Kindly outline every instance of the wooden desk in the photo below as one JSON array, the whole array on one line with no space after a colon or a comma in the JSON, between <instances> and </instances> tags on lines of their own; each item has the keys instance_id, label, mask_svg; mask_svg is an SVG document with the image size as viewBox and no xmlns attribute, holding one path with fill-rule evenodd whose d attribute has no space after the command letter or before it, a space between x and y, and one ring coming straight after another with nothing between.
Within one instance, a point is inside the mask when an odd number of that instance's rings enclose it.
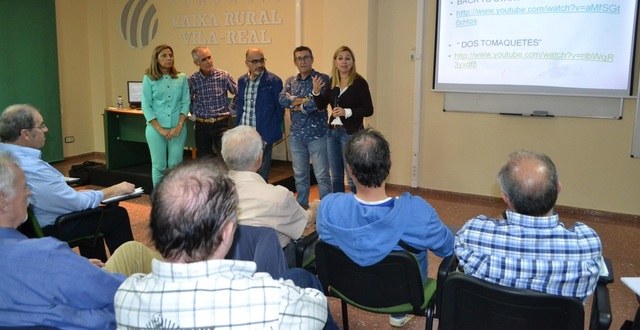
<instances>
[{"instance_id":1,"label":"wooden desk","mask_svg":"<svg viewBox=\"0 0 640 330\"><path fill-rule=\"evenodd\" d=\"M105 149L106 155L106 169L115 169L142 164L151 163L150 156L145 134L146 122L141 110L135 109L120 109L106 108L104 114ZM187 139L185 145L195 151L194 128L194 124L190 121L185 124L187 131Z\"/></svg>"}]
</instances>

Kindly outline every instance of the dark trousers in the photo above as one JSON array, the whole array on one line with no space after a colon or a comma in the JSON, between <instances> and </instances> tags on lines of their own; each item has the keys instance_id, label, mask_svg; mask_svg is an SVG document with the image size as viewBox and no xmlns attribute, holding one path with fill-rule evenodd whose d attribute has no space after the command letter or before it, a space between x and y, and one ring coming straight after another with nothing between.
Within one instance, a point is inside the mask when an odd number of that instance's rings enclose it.
<instances>
[{"instance_id":1,"label":"dark trousers","mask_svg":"<svg viewBox=\"0 0 640 330\"><path fill-rule=\"evenodd\" d=\"M260 167L257 171L258 174L268 183L268 179L271 166L272 151L273 143L269 143L264 146L263 151L263 156L262 163Z\"/></svg>"},{"instance_id":2,"label":"dark trousers","mask_svg":"<svg viewBox=\"0 0 640 330\"><path fill-rule=\"evenodd\" d=\"M221 140L222 136L228 129L229 120L225 119L212 123L204 123L196 121L195 124L195 133L196 155L197 158L208 156L214 156L214 153L220 156L221 146Z\"/></svg>"},{"instance_id":3,"label":"dark trousers","mask_svg":"<svg viewBox=\"0 0 640 330\"><path fill-rule=\"evenodd\" d=\"M127 210L119 206L110 206L105 208L105 210L100 228L100 232L104 235L104 240L111 254L121 245L133 239L129 216ZM47 226L42 229L45 236L54 236L63 241L69 241L75 239L93 235L100 220L100 213L81 217L79 220L66 223L62 228L62 231L59 236L54 225ZM106 257L103 246L92 247L91 245L79 245L81 255L88 258L97 258L106 261Z\"/></svg>"}]
</instances>

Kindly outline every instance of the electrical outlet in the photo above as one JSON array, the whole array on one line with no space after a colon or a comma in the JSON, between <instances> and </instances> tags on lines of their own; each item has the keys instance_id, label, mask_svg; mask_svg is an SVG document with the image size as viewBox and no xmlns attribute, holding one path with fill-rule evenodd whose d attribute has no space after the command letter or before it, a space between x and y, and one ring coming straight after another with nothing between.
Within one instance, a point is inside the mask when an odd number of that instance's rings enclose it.
<instances>
[{"instance_id":1,"label":"electrical outlet","mask_svg":"<svg viewBox=\"0 0 640 330\"><path fill-rule=\"evenodd\" d=\"M65 143L70 143L74 142L74 136L66 136L64 139Z\"/></svg>"}]
</instances>

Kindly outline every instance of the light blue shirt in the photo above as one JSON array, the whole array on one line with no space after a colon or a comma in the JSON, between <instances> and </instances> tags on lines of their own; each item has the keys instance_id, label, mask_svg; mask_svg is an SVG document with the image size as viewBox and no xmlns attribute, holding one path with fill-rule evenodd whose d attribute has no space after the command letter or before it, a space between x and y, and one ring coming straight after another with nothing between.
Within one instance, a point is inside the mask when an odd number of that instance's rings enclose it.
<instances>
[{"instance_id":1,"label":"light blue shirt","mask_svg":"<svg viewBox=\"0 0 640 330\"><path fill-rule=\"evenodd\" d=\"M104 198L103 192L95 190L88 190L80 192L75 190L66 183L62 174L49 164L41 159L41 150L5 143L0 143L0 151L11 152L18 160L18 164L25 174L28 187L31 192L29 200L35 215L41 227L53 225L58 216L69 213L97 207Z\"/></svg>"},{"instance_id":2,"label":"light blue shirt","mask_svg":"<svg viewBox=\"0 0 640 330\"><path fill-rule=\"evenodd\" d=\"M156 118L161 127L168 129L176 126L180 118L180 114L188 115L190 106L190 99L187 75L179 73L177 78L173 79L168 75L163 75L159 80L153 80L145 74L143 80L142 103L142 110L147 123Z\"/></svg>"},{"instance_id":3,"label":"light blue shirt","mask_svg":"<svg viewBox=\"0 0 640 330\"><path fill-rule=\"evenodd\" d=\"M95 266L69 248L67 244L54 238L28 239L14 228L0 228L0 326L47 326L62 329L116 329L113 300L117 289L126 277L121 274L107 272Z\"/></svg>"}]
</instances>

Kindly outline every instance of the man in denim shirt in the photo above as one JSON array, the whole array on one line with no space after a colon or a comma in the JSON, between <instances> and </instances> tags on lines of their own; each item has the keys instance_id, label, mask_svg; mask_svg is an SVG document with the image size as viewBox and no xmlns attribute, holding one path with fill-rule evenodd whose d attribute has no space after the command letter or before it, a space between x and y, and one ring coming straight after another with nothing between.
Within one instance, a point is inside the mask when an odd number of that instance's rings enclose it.
<instances>
[{"instance_id":1,"label":"man in denim shirt","mask_svg":"<svg viewBox=\"0 0 640 330\"><path fill-rule=\"evenodd\" d=\"M299 74L290 77L286 80L283 91L279 94L279 101L282 106L290 109L291 127L291 133L289 142L297 194L297 202L306 209L309 203L310 178L309 159L313 164L313 171L318 184L320 199L331 192L331 185L327 152L326 132L327 128L326 122L327 118L326 108L318 109L312 96L313 88L313 82L312 77L318 76L325 82L325 86L329 85L329 76L315 71L312 66L314 59L311 49L305 46L299 46L293 50L294 63L299 70Z\"/></svg>"}]
</instances>

